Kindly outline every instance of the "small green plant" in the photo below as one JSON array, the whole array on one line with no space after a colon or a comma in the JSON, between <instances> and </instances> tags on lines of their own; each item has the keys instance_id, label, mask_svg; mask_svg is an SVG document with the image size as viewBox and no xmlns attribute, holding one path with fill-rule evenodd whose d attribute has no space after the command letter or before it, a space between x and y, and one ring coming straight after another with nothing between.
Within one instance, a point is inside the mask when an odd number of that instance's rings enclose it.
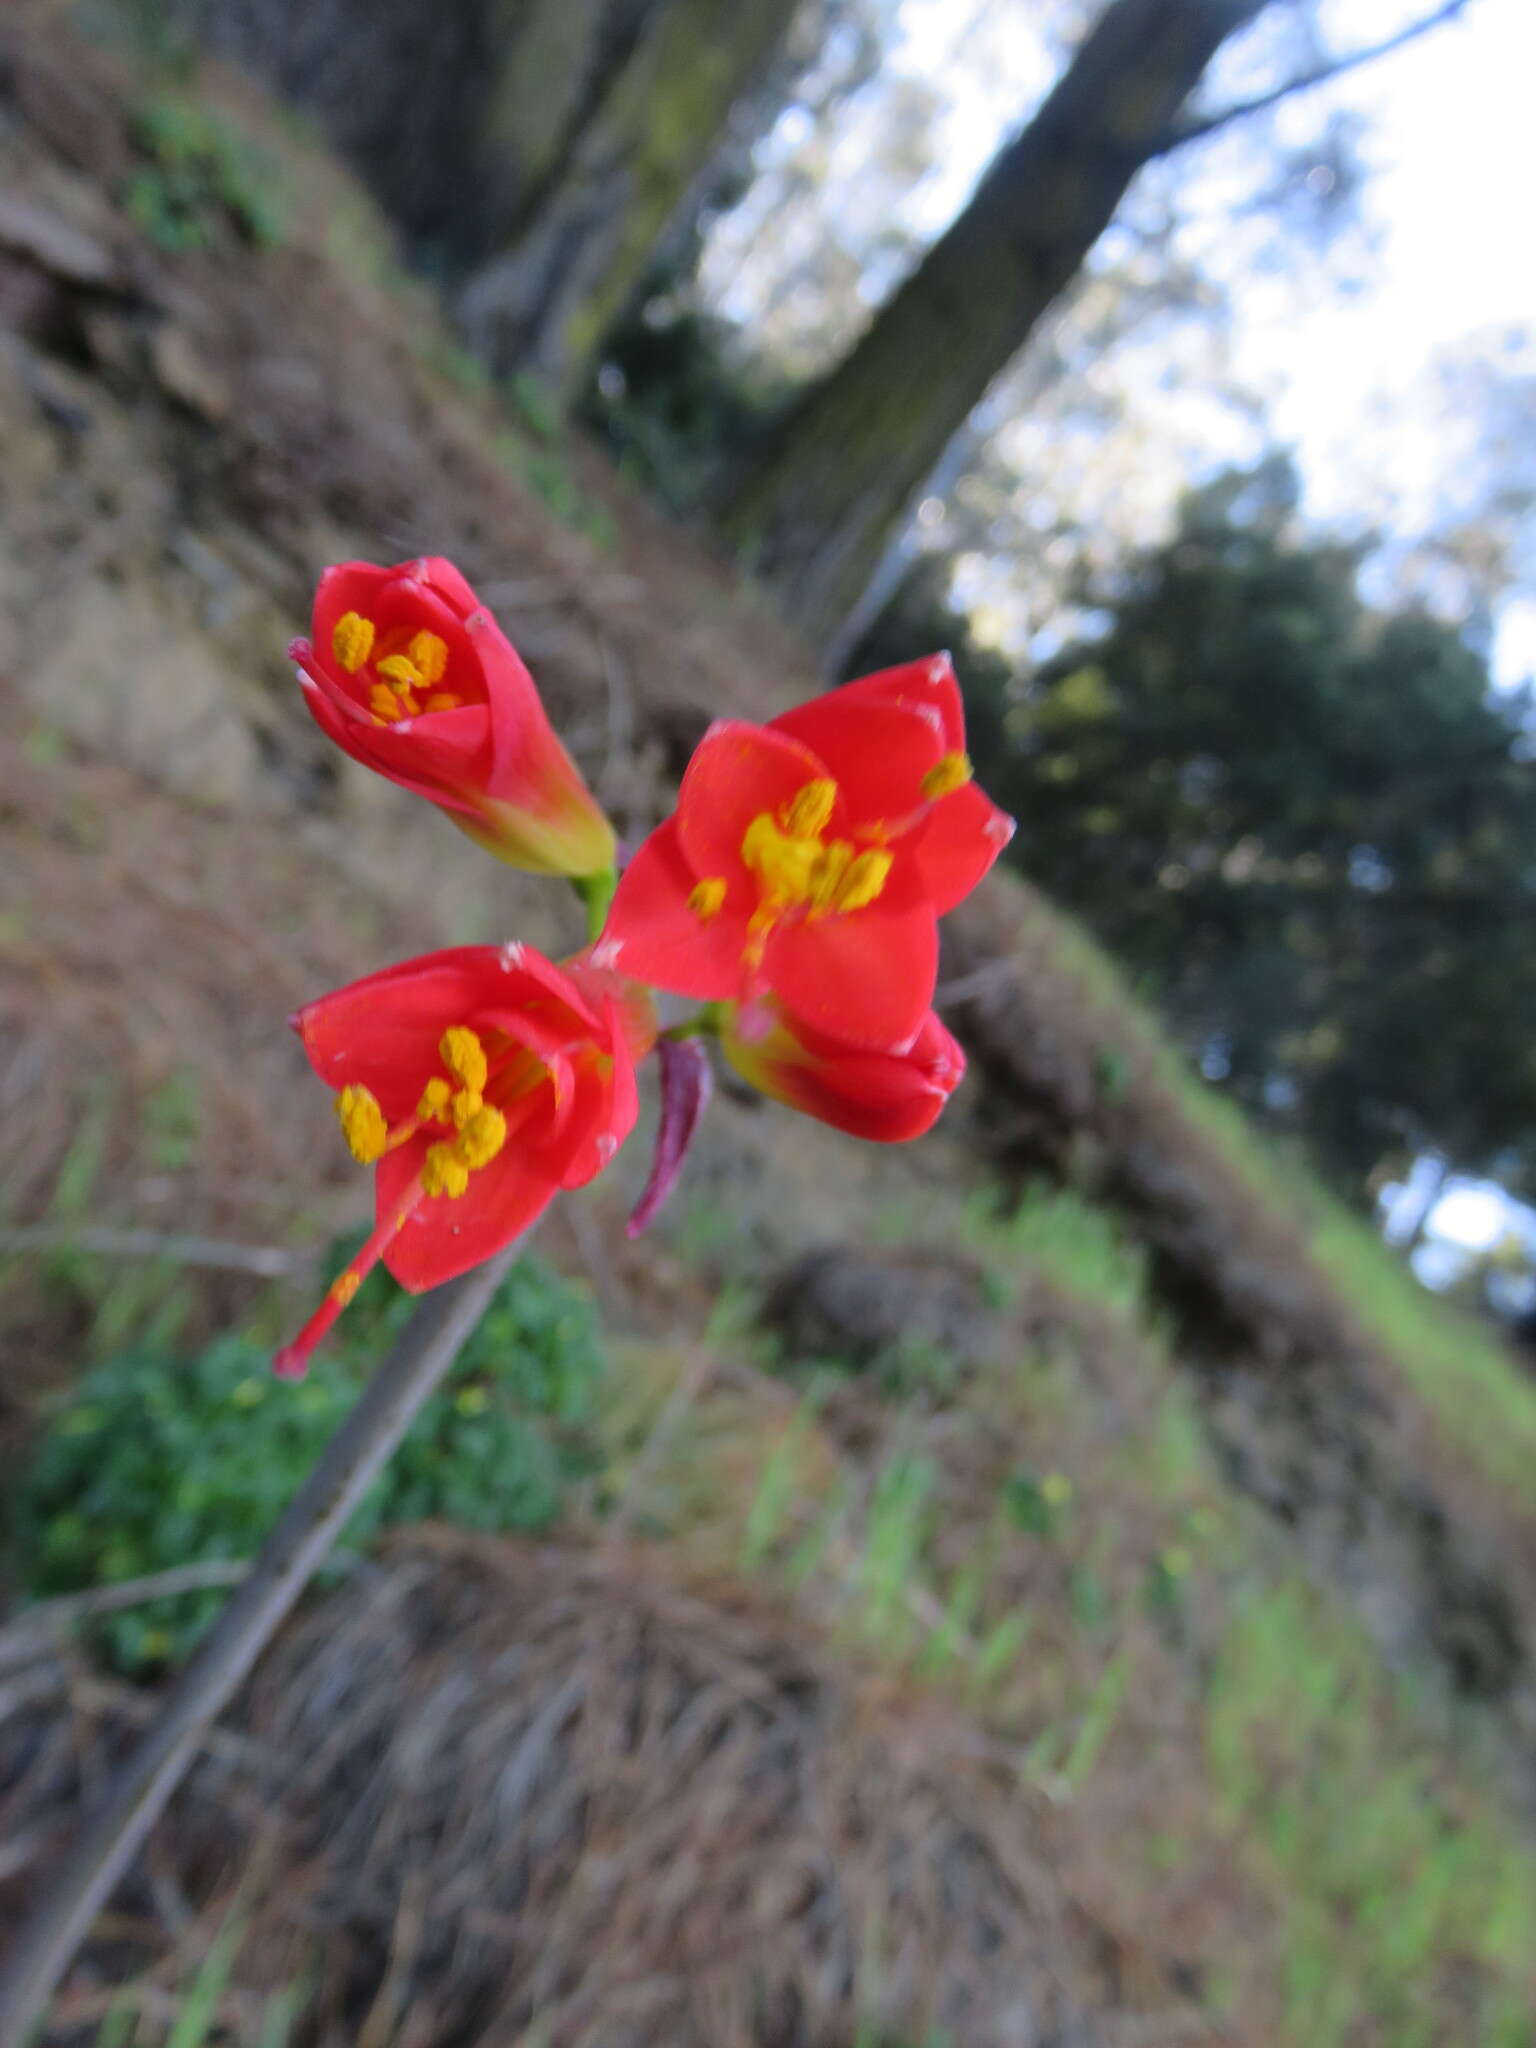
<instances>
[{"instance_id":1,"label":"small green plant","mask_svg":"<svg viewBox=\"0 0 1536 2048\"><path fill-rule=\"evenodd\" d=\"M171 2001L172 2018L149 2021L132 1986L120 1991L103 2018L91 2048L149 2048L152 2040L158 2048L204 2048L233 2039L220 2013L249 1928L238 1897L198 1963L186 1971ZM252 2031L241 2030L239 2038L257 2048L289 2048L309 1987L301 1980L282 1989L245 1997Z\"/></svg>"},{"instance_id":2,"label":"small green plant","mask_svg":"<svg viewBox=\"0 0 1536 2048\"><path fill-rule=\"evenodd\" d=\"M223 221L256 247L273 247L283 239L284 220L275 193L277 166L269 156L212 111L180 96L160 96L144 102L133 119L133 139L146 161L130 174L122 195L128 215L160 247L175 254L205 246Z\"/></svg>"},{"instance_id":3,"label":"small green plant","mask_svg":"<svg viewBox=\"0 0 1536 2048\"><path fill-rule=\"evenodd\" d=\"M1063 1473L1053 1472L1038 1475L1022 1465L1009 1475L1002 1489L1003 1506L1011 1523L1023 1533L1049 1540L1058 1534L1075 1492L1071 1482Z\"/></svg>"},{"instance_id":4,"label":"small green plant","mask_svg":"<svg viewBox=\"0 0 1536 2048\"><path fill-rule=\"evenodd\" d=\"M1013 1210L1001 1209L992 1195L973 1200L967 1207L967 1235L972 1245L1002 1269L1002 1278L1015 1283L1022 1263L1101 1306L1138 1322L1145 1318L1148 1293L1145 1250L1127 1240L1116 1219L1075 1191L1036 1184L1026 1188Z\"/></svg>"},{"instance_id":5,"label":"small green plant","mask_svg":"<svg viewBox=\"0 0 1536 2048\"><path fill-rule=\"evenodd\" d=\"M89 1372L47 1429L18 1485L13 1524L15 1567L28 1592L41 1597L129 1579L195 1561L252 1555L349 1407L412 1303L379 1273L359 1295L343 1339L311 1378L295 1386L272 1379L269 1348L246 1336L225 1336L189 1360L146 1345L123 1351ZM567 1478L587 1461L583 1430L604 1367L591 1306L539 1261L526 1259L515 1268L347 1534L354 1548L387 1526L431 1517L486 1531L540 1528L555 1518ZM101 1620L96 1640L114 1668L136 1675L180 1660L221 1602L218 1594L195 1593Z\"/></svg>"}]
</instances>

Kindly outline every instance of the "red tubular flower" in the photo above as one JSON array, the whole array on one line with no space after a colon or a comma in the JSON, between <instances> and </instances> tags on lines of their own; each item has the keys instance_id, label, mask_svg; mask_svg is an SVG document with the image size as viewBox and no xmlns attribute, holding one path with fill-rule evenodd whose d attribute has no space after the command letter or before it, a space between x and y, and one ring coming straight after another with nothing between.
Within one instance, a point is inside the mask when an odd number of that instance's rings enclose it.
<instances>
[{"instance_id":1,"label":"red tubular flower","mask_svg":"<svg viewBox=\"0 0 1536 2048\"><path fill-rule=\"evenodd\" d=\"M655 1038L650 999L580 961L559 969L531 948L515 944L450 948L388 968L304 1007L293 1020L313 1068L337 1092L337 1114L356 1158L376 1165L376 1229L299 1337L278 1355L275 1368L286 1376L302 1376L312 1351L378 1259L412 1292L437 1285L492 1256L531 1224L559 1189L583 1186L609 1162L635 1123L638 1102L633 1065Z\"/></svg>"},{"instance_id":2,"label":"red tubular flower","mask_svg":"<svg viewBox=\"0 0 1536 2048\"><path fill-rule=\"evenodd\" d=\"M923 1025L935 985L938 917L978 882L1011 837L1014 824L975 786L964 750L963 707L949 657L936 656L857 680L761 726L731 720L711 727L685 771L675 814L647 838L623 877L594 959L656 986L704 1001L749 1000L771 989L797 1018L852 1045L884 1051L910 1046Z\"/></svg>"},{"instance_id":3,"label":"red tubular flower","mask_svg":"<svg viewBox=\"0 0 1536 2048\"><path fill-rule=\"evenodd\" d=\"M313 616L313 639L291 643L307 705L322 730L355 759L439 805L469 836L515 868L579 878L602 874L615 866L615 834L551 727L527 668L455 567L440 557L388 567L353 562L328 569L319 580Z\"/></svg>"},{"instance_id":4,"label":"red tubular flower","mask_svg":"<svg viewBox=\"0 0 1536 2048\"><path fill-rule=\"evenodd\" d=\"M876 1142L900 1142L919 1137L932 1126L966 1071L963 1049L931 1010L926 1013L909 1048L899 1053L864 1050L833 1038L794 1018L770 997L743 1012L733 1005L724 1012L720 1045L731 1066L754 1088L844 1132Z\"/></svg>"}]
</instances>

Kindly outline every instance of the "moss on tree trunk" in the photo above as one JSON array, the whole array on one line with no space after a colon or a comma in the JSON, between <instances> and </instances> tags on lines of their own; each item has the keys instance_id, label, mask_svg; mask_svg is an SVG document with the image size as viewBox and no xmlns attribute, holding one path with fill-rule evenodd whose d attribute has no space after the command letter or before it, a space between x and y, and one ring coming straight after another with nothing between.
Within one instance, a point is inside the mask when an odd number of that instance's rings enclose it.
<instances>
[{"instance_id":1,"label":"moss on tree trunk","mask_svg":"<svg viewBox=\"0 0 1536 2048\"><path fill-rule=\"evenodd\" d=\"M470 279L460 298L460 312L473 345L498 370L533 369L564 399L573 400L591 369L601 340L639 286L658 245L697 191L725 142L733 109L753 96L783 47L799 0L663 0L576 137L571 152L543 191L510 247Z\"/></svg>"}]
</instances>

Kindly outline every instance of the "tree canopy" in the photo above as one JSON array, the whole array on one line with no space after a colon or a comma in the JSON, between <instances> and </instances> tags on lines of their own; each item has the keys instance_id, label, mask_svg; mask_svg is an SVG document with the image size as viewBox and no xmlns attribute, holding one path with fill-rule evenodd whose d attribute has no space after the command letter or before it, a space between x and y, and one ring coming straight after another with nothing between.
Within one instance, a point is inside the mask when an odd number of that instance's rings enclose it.
<instances>
[{"instance_id":1,"label":"tree canopy","mask_svg":"<svg viewBox=\"0 0 1536 2048\"><path fill-rule=\"evenodd\" d=\"M997 664L972 673L978 771L1020 821L1013 856L1053 895L1076 910L1157 995L1205 1070L1271 1119L1305 1132L1334 1172L1356 1185L1384 1160L1431 1145L1460 1169L1494 1171L1525 1187L1536 1173L1536 1051L1529 1032L1536 982L1528 925L1536 899L1536 785L1528 691L1492 695L1485 663L1453 628L1424 612L1373 610L1357 590L1361 549L1294 537L1295 474L1282 460L1223 480L1187 501L1176 534L1082 597L1105 621L1102 633L1066 648L1013 693L999 690ZM920 580L885 630L910 633ZM881 647L866 641L857 660L879 659Z\"/></svg>"}]
</instances>

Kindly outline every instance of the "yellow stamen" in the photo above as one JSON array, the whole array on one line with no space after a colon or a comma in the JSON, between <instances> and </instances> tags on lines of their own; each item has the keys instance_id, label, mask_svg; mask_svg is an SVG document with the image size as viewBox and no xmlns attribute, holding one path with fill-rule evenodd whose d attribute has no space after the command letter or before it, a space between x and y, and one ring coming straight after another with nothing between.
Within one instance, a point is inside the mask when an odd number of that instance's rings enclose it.
<instances>
[{"instance_id":1,"label":"yellow stamen","mask_svg":"<svg viewBox=\"0 0 1536 2048\"><path fill-rule=\"evenodd\" d=\"M435 1077L428 1081L416 1110L416 1115L419 1119L433 1121L442 1120L446 1115L453 1092L452 1083L441 1077Z\"/></svg>"},{"instance_id":2,"label":"yellow stamen","mask_svg":"<svg viewBox=\"0 0 1536 2048\"><path fill-rule=\"evenodd\" d=\"M376 663L377 672L393 683L407 690L418 688L425 679L412 660L403 654L394 654Z\"/></svg>"},{"instance_id":3,"label":"yellow stamen","mask_svg":"<svg viewBox=\"0 0 1536 2048\"><path fill-rule=\"evenodd\" d=\"M482 1110L483 1097L479 1090L465 1087L455 1093L450 1104L449 1113L452 1121L458 1130L463 1131Z\"/></svg>"},{"instance_id":4,"label":"yellow stamen","mask_svg":"<svg viewBox=\"0 0 1536 2048\"><path fill-rule=\"evenodd\" d=\"M483 1167L503 1149L507 1135L506 1117L492 1105L480 1108L461 1130L455 1149L458 1158L469 1171Z\"/></svg>"},{"instance_id":5,"label":"yellow stamen","mask_svg":"<svg viewBox=\"0 0 1536 2048\"><path fill-rule=\"evenodd\" d=\"M447 667L448 651L445 641L436 634L423 630L415 635L409 645L409 658L418 671L422 681L429 686L441 681Z\"/></svg>"},{"instance_id":6,"label":"yellow stamen","mask_svg":"<svg viewBox=\"0 0 1536 2048\"><path fill-rule=\"evenodd\" d=\"M375 630L373 623L350 610L335 623L332 635L332 648L335 659L347 674L355 673L367 660L374 644Z\"/></svg>"},{"instance_id":7,"label":"yellow stamen","mask_svg":"<svg viewBox=\"0 0 1536 2048\"><path fill-rule=\"evenodd\" d=\"M344 1308L349 1305L356 1295L361 1284L361 1274L349 1268L343 1270L332 1283L329 1291L332 1297Z\"/></svg>"},{"instance_id":8,"label":"yellow stamen","mask_svg":"<svg viewBox=\"0 0 1536 2048\"><path fill-rule=\"evenodd\" d=\"M370 1164L382 1157L388 1146L388 1127L377 1098L365 1086L347 1085L335 1097L336 1114L353 1155L361 1164Z\"/></svg>"},{"instance_id":9,"label":"yellow stamen","mask_svg":"<svg viewBox=\"0 0 1536 2048\"><path fill-rule=\"evenodd\" d=\"M727 892L726 878L716 876L703 879L696 884L689 896L688 907L702 919L708 920L719 913L724 903Z\"/></svg>"},{"instance_id":10,"label":"yellow stamen","mask_svg":"<svg viewBox=\"0 0 1536 2048\"><path fill-rule=\"evenodd\" d=\"M749 927L747 965L760 964L769 928L788 911L803 907L812 918L861 909L876 900L883 891L892 863L892 855L878 850L859 852L851 840L822 841L837 799L837 786L825 777L805 785L777 813L761 812L748 825L741 848L743 862L757 875L762 886L761 900ZM710 881L698 883L688 902L700 916L710 915Z\"/></svg>"},{"instance_id":11,"label":"yellow stamen","mask_svg":"<svg viewBox=\"0 0 1536 2048\"><path fill-rule=\"evenodd\" d=\"M770 894L790 903L803 902L809 894L813 876L823 851L818 838L784 833L771 814L763 812L749 822L741 847L743 862L759 876Z\"/></svg>"},{"instance_id":12,"label":"yellow stamen","mask_svg":"<svg viewBox=\"0 0 1536 2048\"><path fill-rule=\"evenodd\" d=\"M372 686L370 693L370 707L374 715L385 721L393 722L402 716L402 706L395 693L387 684L377 683Z\"/></svg>"},{"instance_id":13,"label":"yellow stamen","mask_svg":"<svg viewBox=\"0 0 1536 2048\"><path fill-rule=\"evenodd\" d=\"M429 1147L422 1168L422 1187L427 1197L443 1195L451 1199L461 1197L469 1186L470 1168L457 1156L455 1146L445 1142L438 1142Z\"/></svg>"},{"instance_id":14,"label":"yellow stamen","mask_svg":"<svg viewBox=\"0 0 1536 2048\"><path fill-rule=\"evenodd\" d=\"M425 712L431 713L459 708L462 700L456 694L445 692L434 692L426 698L423 708Z\"/></svg>"},{"instance_id":15,"label":"yellow stamen","mask_svg":"<svg viewBox=\"0 0 1536 2048\"><path fill-rule=\"evenodd\" d=\"M951 752L946 754L923 776L920 787L922 796L929 800L936 800L951 793L971 780L974 772L968 756L962 752Z\"/></svg>"},{"instance_id":16,"label":"yellow stamen","mask_svg":"<svg viewBox=\"0 0 1536 2048\"><path fill-rule=\"evenodd\" d=\"M818 838L830 821L838 793L836 782L829 779L816 779L804 785L788 803L781 808L780 817L785 832L792 836Z\"/></svg>"},{"instance_id":17,"label":"yellow stamen","mask_svg":"<svg viewBox=\"0 0 1536 2048\"><path fill-rule=\"evenodd\" d=\"M876 849L857 854L837 886L833 906L837 912L846 913L867 907L882 894L895 857L890 852Z\"/></svg>"},{"instance_id":18,"label":"yellow stamen","mask_svg":"<svg viewBox=\"0 0 1536 2048\"><path fill-rule=\"evenodd\" d=\"M471 1028L454 1025L446 1030L440 1042L440 1055L450 1074L464 1087L483 1091L488 1073L488 1062L479 1037Z\"/></svg>"},{"instance_id":19,"label":"yellow stamen","mask_svg":"<svg viewBox=\"0 0 1536 2048\"><path fill-rule=\"evenodd\" d=\"M812 917L839 908L839 893L845 877L854 858L855 850L851 842L836 840L824 847L812 873L809 891L809 907Z\"/></svg>"}]
</instances>

